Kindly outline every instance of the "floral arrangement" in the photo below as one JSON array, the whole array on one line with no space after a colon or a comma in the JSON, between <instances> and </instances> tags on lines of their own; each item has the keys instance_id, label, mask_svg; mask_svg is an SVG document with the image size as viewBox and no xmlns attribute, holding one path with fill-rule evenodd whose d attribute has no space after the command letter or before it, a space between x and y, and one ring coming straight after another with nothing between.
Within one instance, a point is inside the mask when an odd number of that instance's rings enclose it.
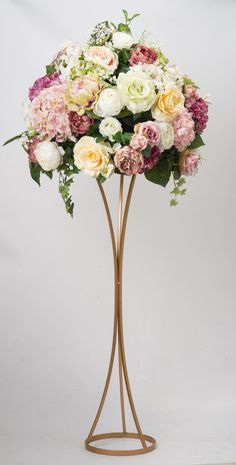
<instances>
[{"instance_id":1,"label":"floral arrangement","mask_svg":"<svg viewBox=\"0 0 236 465\"><path fill-rule=\"evenodd\" d=\"M44 174L52 178L54 170L59 173L59 191L65 203L66 209L72 216L74 206L70 193L70 189L74 175L83 172L102 183L114 173L129 175L144 174L147 180L165 187L172 176L174 184L170 205L177 205L177 194L183 195L187 190L182 187L185 182L185 177L196 173L201 159L197 149L204 144L201 135L208 121L208 105L206 99L200 97L197 86L174 66L169 64L158 44L151 42L145 32L139 41L134 41L129 24L138 14L129 17L127 11L123 10L125 20L117 26L108 21L100 23L95 27L86 46L82 47L74 43L66 43L46 68L46 74L35 81L28 93L28 99L24 107L24 115L28 130L12 138L4 144L23 137L23 145L28 157L30 172L33 179L40 185L40 175Z\"/></svg>"}]
</instances>

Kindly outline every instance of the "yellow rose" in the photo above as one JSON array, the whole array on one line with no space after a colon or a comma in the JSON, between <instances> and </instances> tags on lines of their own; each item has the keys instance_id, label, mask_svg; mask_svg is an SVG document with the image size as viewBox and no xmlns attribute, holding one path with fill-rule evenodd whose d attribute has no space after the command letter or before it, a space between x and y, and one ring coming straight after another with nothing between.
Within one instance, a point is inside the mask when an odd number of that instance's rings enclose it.
<instances>
[{"instance_id":1,"label":"yellow rose","mask_svg":"<svg viewBox=\"0 0 236 465\"><path fill-rule=\"evenodd\" d=\"M171 88L166 90L158 92L157 98L151 109L153 118L158 121L169 121L179 114L183 112L184 108L184 96L180 89L176 88Z\"/></svg>"},{"instance_id":2,"label":"yellow rose","mask_svg":"<svg viewBox=\"0 0 236 465\"><path fill-rule=\"evenodd\" d=\"M94 137L88 136L84 136L74 145L74 158L75 164L78 169L91 176L96 177L102 172L104 167L109 165L110 158L110 154L112 151L110 144L106 143L97 143Z\"/></svg>"}]
</instances>

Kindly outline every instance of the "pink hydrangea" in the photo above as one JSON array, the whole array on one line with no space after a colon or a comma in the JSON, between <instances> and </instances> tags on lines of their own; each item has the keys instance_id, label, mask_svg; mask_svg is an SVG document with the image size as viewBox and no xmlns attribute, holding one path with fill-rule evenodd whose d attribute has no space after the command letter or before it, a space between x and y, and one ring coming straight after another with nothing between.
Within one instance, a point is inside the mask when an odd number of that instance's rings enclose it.
<instances>
[{"instance_id":1,"label":"pink hydrangea","mask_svg":"<svg viewBox=\"0 0 236 465\"><path fill-rule=\"evenodd\" d=\"M188 85L184 87L184 92L185 102L185 106L188 110L199 98L199 97L197 89L195 87Z\"/></svg>"},{"instance_id":2,"label":"pink hydrangea","mask_svg":"<svg viewBox=\"0 0 236 465\"><path fill-rule=\"evenodd\" d=\"M198 154L195 152L190 150L186 150L180 154L179 166L180 168L181 174L187 176L196 174L197 171L200 158Z\"/></svg>"},{"instance_id":3,"label":"pink hydrangea","mask_svg":"<svg viewBox=\"0 0 236 465\"><path fill-rule=\"evenodd\" d=\"M161 132L159 126L153 121L147 121L145 122L136 124L134 127L134 132L143 136L147 139L148 144L152 146L157 145L160 143L161 137Z\"/></svg>"},{"instance_id":4,"label":"pink hydrangea","mask_svg":"<svg viewBox=\"0 0 236 465\"><path fill-rule=\"evenodd\" d=\"M144 165L144 162L143 157L139 151L132 149L132 147L128 146L124 146L116 152L114 159L115 166L117 167L120 172L128 175L132 175L136 174L141 173Z\"/></svg>"},{"instance_id":5,"label":"pink hydrangea","mask_svg":"<svg viewBox=\"0 0 236 465\"><path fill-rule=\"evenodd\" d=\"M47 88L53 85L61 83L60 82L59 74L60 73L56 72L50 75L46 75L36 80L33 85L29 90L29 98L31 101L36 97L38 96L42 89Z\"/></svg>"},{"instance_id":6,"label":"pink hydrangea","mask_svg":"<svg viewBox=\"0 0 236 465\"><path fill-rule=\"evenodd\" d=\"M72 133L75 135L82 134L80 135L87 133L90 128L93 123L94 125L94 120L87 115L83 115L81 116L76 113L78 112L73 112L72 110L69 114L69 120Z\"/></svg>"},{"instance_id":7,"label":"pink hydrangea","mask_svg":"<svg viewBox=\"0 0 236 465\"><path fill-rule=\"evenodd\" d=\"M194 126L194 122L192 117L190 113L186 110L185 111L173 119L172 124L174 131L174 144L176 148L180 151L184 150L194 139L195 137Z\"/></svg>"},{"instance_id":8,"label":"pink hydrangea","mask_svg":"<svg viewBox=\"0 0 236 465\"><path fill-rule=\"evenodd\" d=\"M153 64L157 59L157 52L153 49L144 45L140 44L138 44L132 52L131 55L129 62L131 66L139 64Z\"/></svg>"},{"instance_id":9,"label":"pink hydrangea","mask_svg":"<svg viewBox=\"0 0 236 465\"><path fill-rule=\"evenodd\" d=\"M197 132L203 132L203 131L206 127L208 119L208 106L205 101L201 98L199 98L189 109L192 115L192 117L195 122L195 128Z\"/></svg>"},{"instance_id":10,"label":"pink hydrangea","mask_svg":"<svg viewBox=\"0 0 236 465\"><path fill-rule=\"evenodd\" d=\"M71 132L69 119L64 100L64 84L60 84L43 89L40 93L32 102L32 108L29 117L32 128L39 133L40 137L49 139L50 140L55 138L57 142L62 142L71 136Z\"/></svg>"}]
</instances>

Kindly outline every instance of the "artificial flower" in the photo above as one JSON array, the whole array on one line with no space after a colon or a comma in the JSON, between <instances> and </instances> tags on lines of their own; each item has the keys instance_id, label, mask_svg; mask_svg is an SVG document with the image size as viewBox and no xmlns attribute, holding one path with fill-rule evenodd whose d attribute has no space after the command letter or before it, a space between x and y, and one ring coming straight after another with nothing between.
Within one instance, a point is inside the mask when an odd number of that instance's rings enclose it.
<instances>
[{"instance_id":1,"label":"artificial flower","mask_svg":"<svg viewBox=\"0 0 236 465\"><path fill-rule=\"evenodd\" d=\"M85 111L93 108L96 103L99 94L101 90L102 86L101 82L96 78L92 76L88 75L82 75L74 80L68 81L65 89L65 93L64 97L67 108L71 111L76 111L80 115L84 115Z\"/></svg>"},{"instance_id":2,"label":"artificial flower","mask_svg":"<svg viewBox=\"0 0 236 465\"><path fill-rule=\"evenodd\" d=\"M184 150L194 139L195 137L194 126L194 122L190 113L186 110L184 112L175 118L172 122L173 127L174 131L174 144L176 148L180 151Z\"/></svg>"},{"instance_id":3,"label":"artificial flower","mask_svg":"<svg viewBox=\"0 0 236 465\"><path fill-rule=\"evenodd\" d=\"M184 111L184 96L181 90L177 87L175 88L170 88L164 91L159 92L155 101L152 107L152 115L155 120L160 121L171 121L174 117L178 115Z\"/></svg>"},{"instance_id":4,"label":"artificial flower","mask_svg":"<svg viewBox=\"0 0 236 465\"><path fill-rule=\"evenodd\" d=\"M199 154L192 150L184 150L180 155L179 162L179 166L181 174L186 176L193 175L197 173L199 161L200 159Z\"/></svg>"},{"instance_id":5,"label":"artificial flower","mask_svg":"<svg viewBox=\"0 0 236 465\"><path fill-rule=\"evenodd\" d=\"M157 124L156 122L151 121L147 121L145 122L136 124L134 127L134 132L143 136L147 139L148 144L152 146L157 145L160 143L161 133L160 129Z\"/></svg>"},{"instance_id":6,"label":"artificial flower","mask_svg":"<svg viewBox=\"0 0 236 465\"><path fill-rule=\"evenodd\" d=\"M114 52L109 48L105 46L92 46L88 48L88 49L84 51L84 56L87 61L91 61L93 63L106 69L109 73L113 73L116 69L118 65L118 58L116 53Z\"/></svg>"},{"instance_id":7,"label":"artificial flower","mask_svg":"<svg viewBox=\"0 0 236 465\"><path fill-rule=\"evenodd\" d=\"M110 116L115 116L119 114L123 106L122 97L118 92L116 88L107 88L101 91L97 102L94 109L95 114L96 114L101 117Z\"/></svg>"},{"instance_id":8,"label":"artificial flower","mask_svg":"<svg viewBox=\"0 0 236 465\"><path fill-rule=\"evenodd\" d=\"M110 116L106 116L101 122L99 126L99 131L102 136L106 137L112 142L114 142L114 135L119 132L122 132L122 126L119 120L115 118Z\"/></svg>"},{"instance_id":9,"label":"artificial flower","mask_svg":"<svg viewBox=\"0 0 236 465\"><path fill-rule=\"evenodd\" d=\"M123 31L117 31L113 33L112 38L113 45L115 49L130 49L133 43L133 39L131 35L132 34L127 33Z\"/></svg>"},{"instance_id":10,"label":"artificial flower","mask_svg":"<svg viewBox=\"0 0 236 465\"><path fill-rule=\"evenodd\" d=\"M128 174L126 175L131 175L138 174L142 170L144 163L143 157L139 151L135 150L130 146L124 146L118 150L115 154L114 161L115 165L121 173Z\"/></svg>"},{"instance_id":11,"label":"artificial flower","mask_svg":"<svg viewBox=\"0 0 236 465\"><path fill-rule=\"evenodd\" d=\"M75 164L79 170L83 171L84 173L93 177L98 177L98 176L106 166L108 166L110 162L110 155L112 151L110 144L106 143L97 143L94 137L88 136L84 136L74 145L74 160Z\"/></svg>"},{"instance_id":12,"label":"artificial flower","mask_svg":"<svg viewBox=\"0 0 236 465\"><path fill-rule=\"evenodd\" d=\"M149 78L145 72L140 71L136 71L132 69L126 73L120 73L117 80L117 88L120 95L123 100L124 104L133 114L149 110L153 104L156 98L155 87L153 81Z\"/></svg>"},{"instance_id":13,"label":"artificial flower","mask_svg":"<svg viewBox=\"0 0 236 465\"><path fill-rule=\"evenodd\" d=\"M72 133L77 136L78 134L82 135L86 133L90 128L93 123L94 125L94 120L87 115L85 114L80 116L77 112L70 111L69 116L69 121Z\"/></svg>"},{"instance_id":14,"label":"artificial flower","mask_svg":"<svg viewBox=\"0 0 236 465\"><path fill-rule=\"evenodd\" d=\"M45 170L43 171L49 171L57 169L61 162L62 156L64 152L62 148L58 146L59 145L54 142L46 141L41 141L43 142L39 142L34 150L35 157L40 166Z\"/></svg>"},{"instance_id":15,"label":"artificial flower","mask_svg":"<svg viewBox=\"0 0 236 465\"><path fill-rule=\"evenodd\" d=\"M153 49L142 44L137 44L134 50L132 51L131 56L129 62L131 66L139 64L153 64L157 59L157 52Z\"/></svg>"}]
</instances>

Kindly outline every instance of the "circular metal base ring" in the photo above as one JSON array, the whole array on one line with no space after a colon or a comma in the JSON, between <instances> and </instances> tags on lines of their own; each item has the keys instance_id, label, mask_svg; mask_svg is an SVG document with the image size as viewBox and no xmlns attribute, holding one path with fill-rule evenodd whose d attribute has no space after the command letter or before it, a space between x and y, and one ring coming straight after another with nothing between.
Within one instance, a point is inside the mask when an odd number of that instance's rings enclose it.
<instances>
[{"instance_id":1,"label":"circular metal base ring","mask_svg":"<svg viewBox=\"0 0 236 465\"><path fill-rule=\"evenodd\" d=\"M128 439L133 439L140 440L140 436L136 433L129 433L113 432L111 433L106 433L95 435L88 437L85 441L85 448L89 451L95 453L104 455L119 456L126 456L139 455L147 453L153 451L156 447L156 440L152 437L147 435L143 435L144 440L148 443L151 443L151 445L147 445L147 447L143 447L138 449L117 450L101 448L91 445L92 442L103 440L112 439L119 439L123 438Z\"/></svg>"}]
</instances>

